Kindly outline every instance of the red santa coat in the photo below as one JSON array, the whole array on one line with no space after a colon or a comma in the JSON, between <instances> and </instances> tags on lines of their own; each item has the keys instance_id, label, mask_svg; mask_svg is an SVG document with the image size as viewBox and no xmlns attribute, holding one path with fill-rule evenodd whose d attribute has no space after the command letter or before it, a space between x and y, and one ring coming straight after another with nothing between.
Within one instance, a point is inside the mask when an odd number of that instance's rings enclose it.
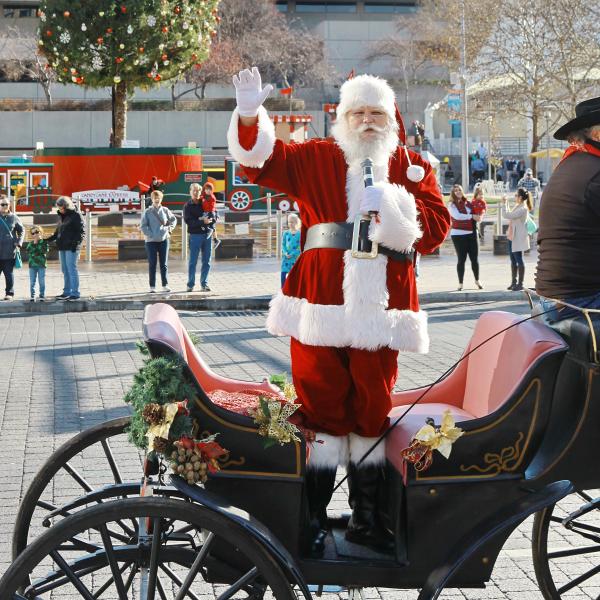
<instances>
[{"instance_id":1,"label":"red santa coat","mask_svg":"<svg viewBox=\"0 0 600 600\"><path fill-rule=\"evenodd\" d=\"M428 345L426 314L420 310L413 265L410 261L395 261L381 255L372 260L353 258L349 251L334 249L311 249L300 256L280 292L271 301L266 327L272 334L292 336L304 344L318 346L348 347L371 350L387 347L396 350L427 353ZM358 212L364 186L360 164L349 166L342 151L333 140L314 139L301 144L286 144L275 138L273 125L265 109L261 107L257 126L243 127L235 110L228 133L230 154L244 167L250 181L286 193L298 201L302 223L302 245L308 228L319 223L353 221ZM371 227L370 239L395 250L406 251L412 248L423 254L429 254L442 243L448 232L451 221L431 166L415 153L410 152L410 161L425 168L425 178L417 184L406 178L408 160L399 147L386 165L374 167L375 184L384 191L379 224Z\"/></svg>"}]
</instances>

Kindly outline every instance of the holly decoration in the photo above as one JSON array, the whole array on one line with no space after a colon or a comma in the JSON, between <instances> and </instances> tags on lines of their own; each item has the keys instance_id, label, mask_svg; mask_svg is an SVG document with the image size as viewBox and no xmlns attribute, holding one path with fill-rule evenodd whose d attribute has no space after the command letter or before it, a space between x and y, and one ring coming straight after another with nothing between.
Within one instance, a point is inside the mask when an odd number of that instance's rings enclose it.
<instances>
[{"instance_id":1,"label":"holly decoration","mask_svg":"<svg viewBox=\"0 0 600 600\"><path fill-rule=\"evenodd\" d=\"M229 454L215 441L216 435L202 434L201 439L195 439L197 428L189 415L188 399L196 399L195 388L189 383L184 373L182 360L178 356L151 358L144 343L138 343L138 348L145 357L143 365L135 375L133 385L124 398L125 402L131 405L133 409L132 419L128 431L130 441L138 448L165 460L169 463L174 474L180 475L190 484L205 482L209 474L218 471L220 467L219 459Z\"/></svg>"}]
</instances>

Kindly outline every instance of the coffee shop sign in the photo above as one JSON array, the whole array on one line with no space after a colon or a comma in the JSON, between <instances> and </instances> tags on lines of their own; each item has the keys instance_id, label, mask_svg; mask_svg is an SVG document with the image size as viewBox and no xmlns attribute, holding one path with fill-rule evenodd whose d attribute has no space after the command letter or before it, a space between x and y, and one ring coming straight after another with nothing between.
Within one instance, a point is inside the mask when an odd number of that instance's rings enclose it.
<instances>
[{"instance_id":1,"label":"coffee shop sign","mask_svg":"<svg viewBox=\"0 0 600 600\"><path fill-rule=\"evenodd\" d=\"M75 202L79 204L80 210L139 210L141 206L139 192L134 191L116 190L90 190L73 193L72 197Z\"/></svg>"}]
</instances>

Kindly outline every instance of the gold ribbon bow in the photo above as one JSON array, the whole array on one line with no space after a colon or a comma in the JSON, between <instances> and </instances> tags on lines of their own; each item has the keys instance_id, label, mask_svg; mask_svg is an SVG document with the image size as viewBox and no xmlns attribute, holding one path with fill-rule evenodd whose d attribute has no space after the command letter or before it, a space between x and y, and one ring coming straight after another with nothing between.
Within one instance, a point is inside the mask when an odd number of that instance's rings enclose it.
<instances>
[{"instance_id":1,"label":"gold ribbon bow","mask_svg":"<svg viewBox=\"0 0 600 600\"><path fill-rule=\"evenodd\" d=\"M151 451L154 449L154 439L159 438L168 439L169 435L169 431L173 421L178 412L180 403L177 402L164 405L165 417L163 421L159 424L150 426L146 434L148 441L148 450Z\"/></svg>"}]
</instances>

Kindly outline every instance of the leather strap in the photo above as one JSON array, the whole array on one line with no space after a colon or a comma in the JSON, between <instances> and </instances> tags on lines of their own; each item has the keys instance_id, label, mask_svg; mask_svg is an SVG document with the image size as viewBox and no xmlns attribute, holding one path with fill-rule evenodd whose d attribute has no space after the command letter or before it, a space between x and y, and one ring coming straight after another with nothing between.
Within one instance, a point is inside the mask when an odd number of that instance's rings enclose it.
<instances>
[{"instance_id":1,"label":"leather strap","mask_svg":"<svg viewBox=\"0 0 600 600\"><path fill-rule=\"evenodd\" d=\"M352 241L354 224L345 222L333 222L314 225L307 230L306 238L303 251L321 248L328 248L344 250L350 250L352 246ZM406 253L393 250L379 244L378 253L386 256L393 260L400 261L413 262L414 254L414 250Z\"/></svg>"}]
</instances>

